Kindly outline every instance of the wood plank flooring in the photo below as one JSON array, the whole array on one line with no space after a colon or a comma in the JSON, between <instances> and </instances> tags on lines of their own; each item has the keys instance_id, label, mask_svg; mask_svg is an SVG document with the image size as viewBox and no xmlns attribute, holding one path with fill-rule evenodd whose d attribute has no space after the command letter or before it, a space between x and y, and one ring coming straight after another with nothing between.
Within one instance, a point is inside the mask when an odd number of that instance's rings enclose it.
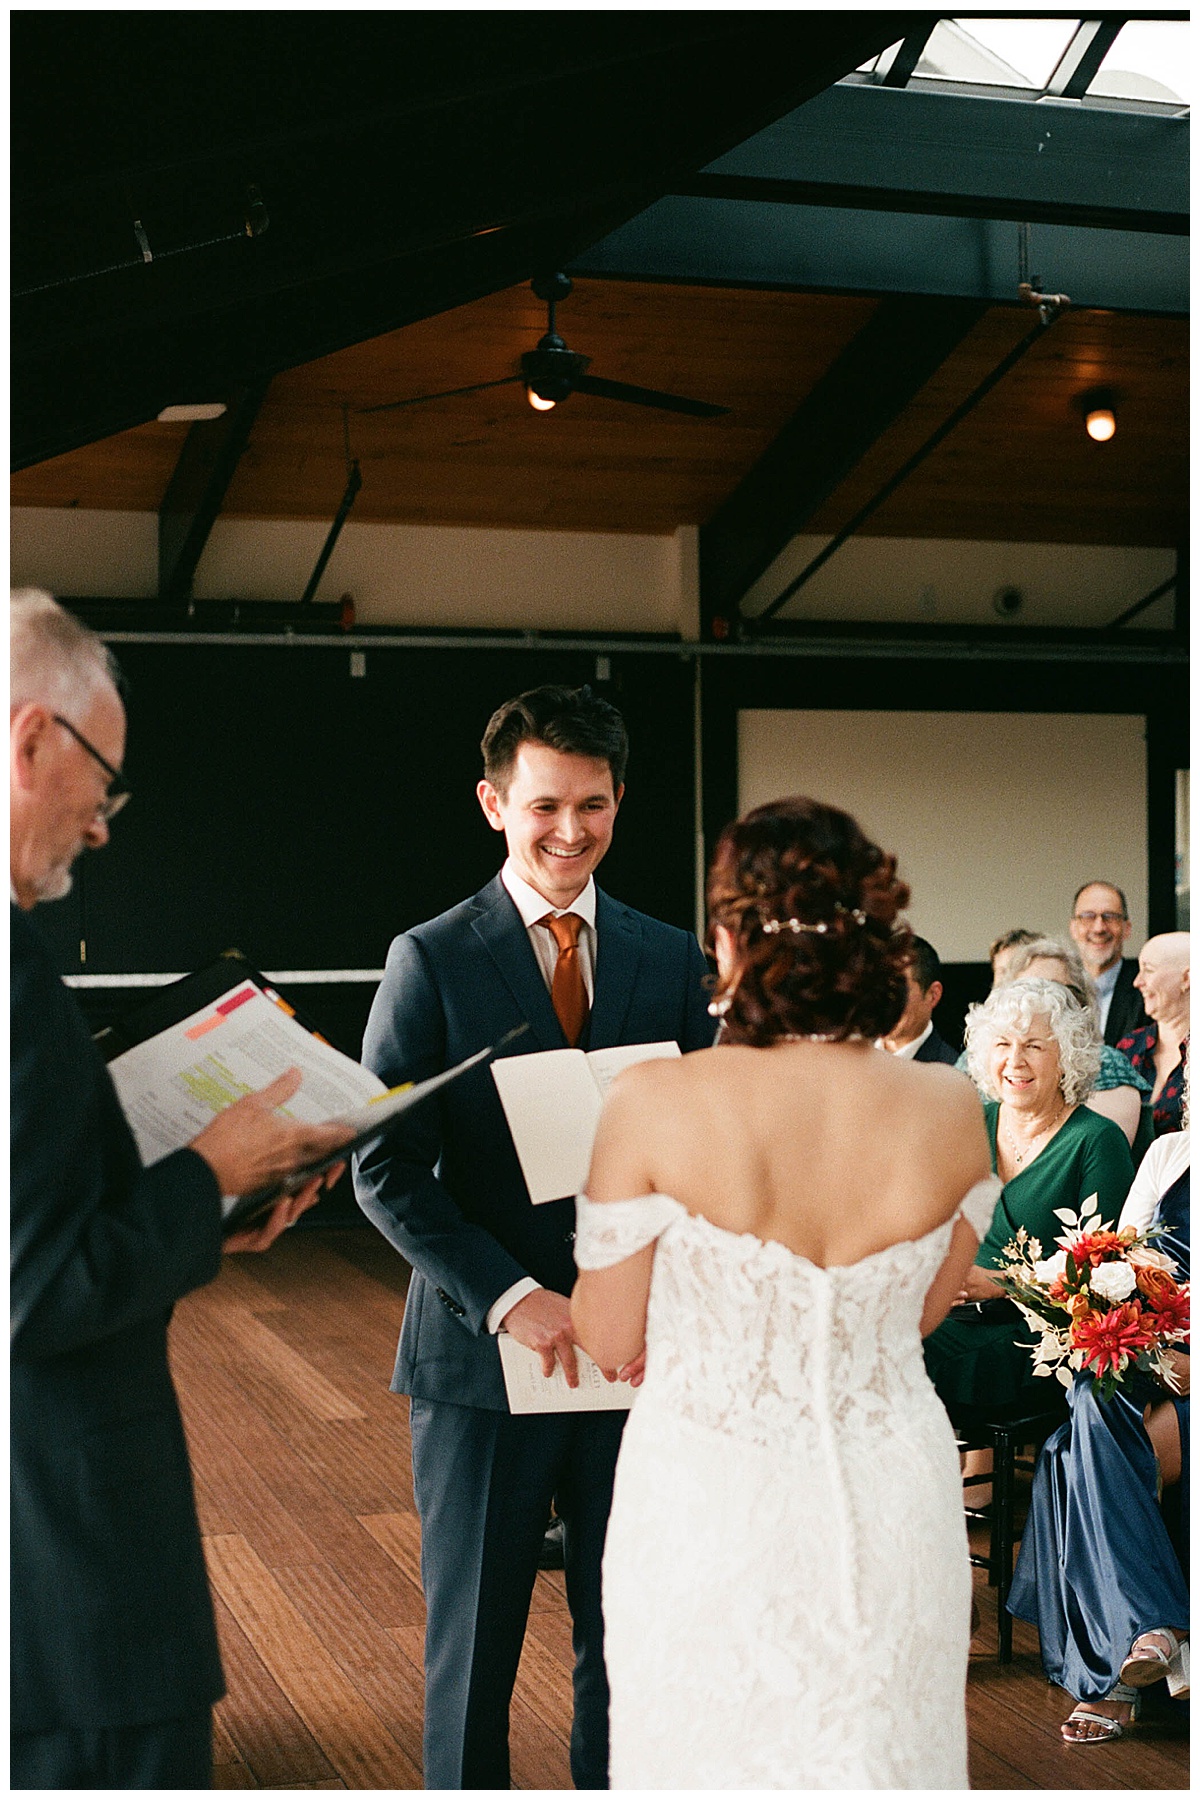
<instances>
[{"instance_id":1,"label":"wood plank flooring","mask_svg":"<svg viewBox=\"0 0 1200 1800\"><path fill-rule=\"evenodd\" d=\"M264 1257L228 1258L219 1279L177 1308L171 1350L189 1438L229 1692L215 1712L215 1785L224 1788L420 1788L423 1604L419 1578L419 1530L412 1499L406 1403L387 1391L403 1304L406 1266L374 1232L364 1229L289 1233ZM994 1596L976 1575L984 1622L972 1659L969 1691L972 1785L981 1789L1184 1789L1188 1784L1188 1739L1176 1720L1147 1724L1116 1744L1086 1749L1063 1746L1057 1728L1069 1705L1041 1676L1034 1630L1017 1623L1014 1664L1002 1670L994 1663ZM512 1714L512 1784L531 1790L569 1789L570 1627L561 1573L539 1575Z\"/></svg>"}]
</instances>

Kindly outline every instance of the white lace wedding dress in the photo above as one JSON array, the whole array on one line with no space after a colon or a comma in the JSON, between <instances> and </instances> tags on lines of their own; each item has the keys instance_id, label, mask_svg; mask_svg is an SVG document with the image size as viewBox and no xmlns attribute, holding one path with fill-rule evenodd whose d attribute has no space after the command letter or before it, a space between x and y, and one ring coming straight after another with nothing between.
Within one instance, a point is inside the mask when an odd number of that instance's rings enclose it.
<instances>
[{"instance_id":1,"label":"white lace wedding dress","mask_svg":"<svg viewBox=\"0 0 1200 1800\"><path fill-rule=\"evenodd\" d=\"M948 1248L951 1223L846 1266L823 1269L780 1245L721 1229L662 1194L600 1204L579 1198L576 1255L581 1268L608 1267L657 1239L648 1314L646 1375L623 1438L603 1568L606 1657L611 1690L611 1785L615 1788L966 1788L965 1699L971 1588L958 1461L949 1423L924 1371L918 1327L924 1296ZM991 1177L973 1188L960 1209L980 1237L986 1231L1000 1187Z\"/></svg>"}]
</instances>

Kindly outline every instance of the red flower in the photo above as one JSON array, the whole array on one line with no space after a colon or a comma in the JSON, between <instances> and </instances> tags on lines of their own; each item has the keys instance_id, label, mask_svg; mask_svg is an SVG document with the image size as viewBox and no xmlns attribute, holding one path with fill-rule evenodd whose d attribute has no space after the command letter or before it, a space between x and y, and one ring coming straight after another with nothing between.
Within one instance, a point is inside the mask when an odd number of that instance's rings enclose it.
<instances>
[{"instance_id":1,"label":"red flower","mask_svg":"<svg viewBox=\"0 0 1200 1800\"><path fill-rule=\"evenodd\" d=\"M1128 1302L1102 1313L1096 1312L1076 1317L1070 1329L1071 1348L1084 1350L1084 1367L1092 1369L1099 1378L1109 1372L1118 1373L1144 1349L1153 1344L1157 1335L1155 1320L1145 1315L1137 1302Z\"/></svg>"},{"instance_id":2,"label":"red flower","mask_svg":"<svg viewBox=\"0 0 1200 1800\"><path fill-rule=\"evenodd\" d=\"M1095 1266L1123 1253L1128 1244L1119 1233L1108 1231L1097 1231L1084 1234L1077 1240L1067 1246L1067 1252L1079 1269L1086 1263Z\"/></svg>"},{"instance_id":3,"label":"red flower","mask_svg":"<svg viewBox=\"0 0 1200 1800\"><path fill-rule=\"evenodd\" d=\"M1175 1337L1187 1334L1190 1323L1190 1286L1179 1287L1168 1277L1159 1277L1164 1285L1147 1294L1147 1299L1154 1312L1154 1323L1158 1333L1164 1337Z\"/></svg>"}]
</instances>

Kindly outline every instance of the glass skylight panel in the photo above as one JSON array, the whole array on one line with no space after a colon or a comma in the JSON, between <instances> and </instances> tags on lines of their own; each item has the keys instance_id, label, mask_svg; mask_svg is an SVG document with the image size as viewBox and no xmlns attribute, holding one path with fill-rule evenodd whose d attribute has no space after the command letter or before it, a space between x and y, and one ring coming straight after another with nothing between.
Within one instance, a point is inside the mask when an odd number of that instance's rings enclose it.
<instances>
[{"instance_id":1,"label":"glass skylight panel","mask_svg":"<svg viewBox=\"0 0 1200 1800\"><path fill-rule=\"evenodd\" d=\"M882 66L885 70L892 59L902 40L898 40L883 51L859 66L856 72L861 73L873 73Z\"/></svg>"},{"instance_id":2,"label":"glass skylight panel","mask_svg":"<svg viewBox=\"0 0 1200 1800\"><path fill-rule=\"evenodd\" d=\"M1191 90L1189 62L1191 29L1186 22L1130 20L1122 28L1088 89L1088 94L1118 98L1190 104Z\"/></svg>"},{"instance_id":3,"label":"glass skylight panel","mask_svg":"<svg viewBox=\"0 0 1200 1800\"><path fill-rule=\"evenodd\" d=\"M995 85L1013 88L1034 88L1037 84L977 35L981 21L972 20L968 23L942 18L935 28L920 58L914 76L978 85Z\"/></svg>"},{"instance_id":4,"label":"glass skylight panel","mask_svg":"<svg viewBox=\"0 0 1200 1800\"><path fill-rule=\"evenodd\" d=\"M1019 80L1010 85L1032 86L1040 91L1045 89L1056 66L1079 25L1080 20L1055 18L1039 19L971 18L954 20L955 26L1017 74ZM984 77L958 77L962 79L988 79Z\"/></svg>"}]
</instances>

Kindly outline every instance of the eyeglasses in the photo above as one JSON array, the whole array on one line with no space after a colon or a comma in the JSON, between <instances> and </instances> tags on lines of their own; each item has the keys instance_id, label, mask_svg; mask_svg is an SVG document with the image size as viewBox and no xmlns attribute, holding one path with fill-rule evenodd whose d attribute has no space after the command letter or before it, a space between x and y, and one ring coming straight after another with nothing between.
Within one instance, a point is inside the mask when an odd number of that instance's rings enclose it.
<instances>
[{"instance_id":1,"label":"eyeglasses","mask_svg":"<svg viewBox=\"0 0 1200 1800\"><path fill-rule=\"evenodd\" d=\"M131 797L131 792L121 771L110 764L87 738L65 717L54 713L53 720L65 729L104 771L109 779L109 789L105 797L96 808L96 816L107 822L111 821Z\"/></svg>"},{"instance_id":2,"label":"eyeglasses","mask_svg":"<svg viewBox=\"0 0 1200 1800\"><path fill-rule=\"evenodd\" d=\"M1076 921L1087 925L1091 925L1099 921L1109 926L1125 921L1126 916L1123 912L1109 911L1099 912L1086 911L1076 913L1074 917Z\"/></svg>"}]
</instances>

